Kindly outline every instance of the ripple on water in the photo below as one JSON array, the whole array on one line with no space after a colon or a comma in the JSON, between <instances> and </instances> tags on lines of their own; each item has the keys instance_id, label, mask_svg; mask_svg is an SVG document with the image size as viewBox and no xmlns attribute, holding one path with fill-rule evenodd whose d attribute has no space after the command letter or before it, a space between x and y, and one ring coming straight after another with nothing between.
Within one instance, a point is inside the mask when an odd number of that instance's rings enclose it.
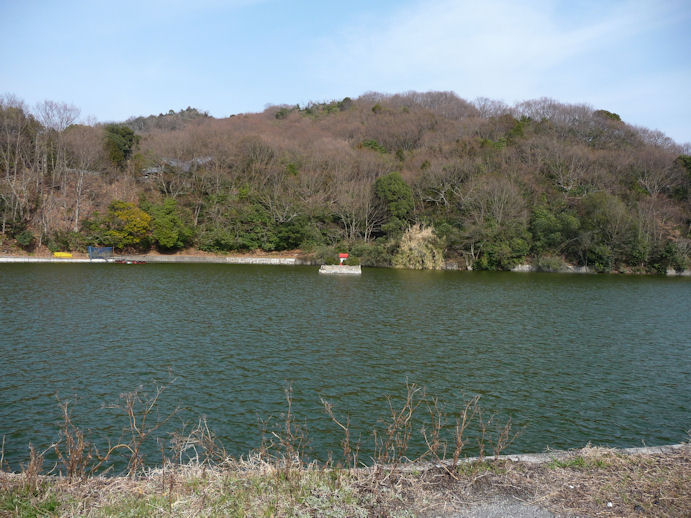
<instances>
[{"instance_id":1,"label":"ripple on water","mask_svg":"<svg viewBox=\"0 0 691 518\"><path fill-rule=\"evenodd\" d=\"M140 386L151 392L153 382L177 378L161 398L162 412L185 406L181 420L191 424L202 414L233 454L240 454L259 446L260 419L279 418L286 409L284 388L292 383L294 410L311 431L314 453L323 457L326 447L339 451L340 434L320 409L320 396L333 403L338 415L350 415L353 431L367 446L372 429L388 411L388 396L399 402L407 379L443 399L447 408L456 408L464 395L481 394L484 407L526 429L512 448L527 451L581 446L589 441L620 446L679 442L691 426L688 382L691 369L691 290L687 279L367 270L357 279L325 278L309 268L208 265L150 265L138 269L101 265L0 265L0 355L0 434L7 434L6 459L13 463L23 459L29 442L46 445L56 439L59 414L55 397L78 398L73 407L79 422L103 438L119 432L123 424L115 411L101 408Z\"/></svg>"}]
</instances>

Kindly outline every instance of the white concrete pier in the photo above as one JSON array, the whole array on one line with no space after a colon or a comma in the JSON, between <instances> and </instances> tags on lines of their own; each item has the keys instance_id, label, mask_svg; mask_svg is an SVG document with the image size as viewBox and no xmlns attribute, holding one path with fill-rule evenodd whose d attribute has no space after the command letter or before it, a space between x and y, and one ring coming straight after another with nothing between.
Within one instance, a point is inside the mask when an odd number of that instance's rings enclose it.
<instances>
[{"instance_id":1,"label":"white concrete pier","mask_svg":"<svg viewBox=\"0 0 691 518\"><path fill-rule=\"evenodd\" d=\"M362 273L360 265L355 266L341 265L322 265L319 270L319 274L344 275L358 275Z\"/></svg>"}]
</instances>

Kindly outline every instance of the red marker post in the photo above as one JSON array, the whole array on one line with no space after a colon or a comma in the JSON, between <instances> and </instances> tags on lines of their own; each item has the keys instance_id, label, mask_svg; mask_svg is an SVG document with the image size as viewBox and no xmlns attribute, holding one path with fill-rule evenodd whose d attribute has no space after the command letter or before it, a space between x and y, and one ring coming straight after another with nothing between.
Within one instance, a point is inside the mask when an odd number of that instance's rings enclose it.
<instances>
[{"instance_id":1,"label":"red marker post","mask_svg":"<svg viewBox=\"0 0 691 518\"><path fill-rule=\"evenodd\" d=\"M343 263L348 257L348 253L339 253L339 257L340 263L338 264L343 265Z\"/></svg>"}]
</instances>

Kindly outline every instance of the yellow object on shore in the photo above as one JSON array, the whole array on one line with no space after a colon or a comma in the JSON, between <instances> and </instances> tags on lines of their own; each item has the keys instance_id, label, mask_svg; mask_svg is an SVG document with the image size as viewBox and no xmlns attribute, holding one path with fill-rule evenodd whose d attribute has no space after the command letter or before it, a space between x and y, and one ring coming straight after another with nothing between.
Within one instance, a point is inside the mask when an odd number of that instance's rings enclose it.
<instances>
[{"instance_id":1,"label":"yellow object on shore","mask_svg":"<svg viewBox=\"0 0 691 518\"><path fill-rule=\"evenodd\" d=\"M53 255L54 257L59 258L72 258L72 254L68 252L54 252Z\"/></svg>"}]
</instances>

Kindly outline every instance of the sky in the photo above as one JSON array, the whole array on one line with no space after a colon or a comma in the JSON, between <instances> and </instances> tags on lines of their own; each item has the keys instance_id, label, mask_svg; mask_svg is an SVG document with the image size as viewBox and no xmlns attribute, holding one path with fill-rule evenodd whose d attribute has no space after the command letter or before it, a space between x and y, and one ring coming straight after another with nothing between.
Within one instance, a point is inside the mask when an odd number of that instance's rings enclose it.
<instances>
[{"instance_id":1,"label":"sky","mask_svg":"<svg viewBox=\"0 0 691 518\"><path fill-rule=\"evenodd\" d=\"M548 96L564 103L582 103L617 113L628 123L661 131L681 144L691 142L691 0L455 0L351 0L347 2L295 0L117 0L0 0L0 94L13 94L32 106L47 99L80 107L82 120L123 121L130 117L195 107L217 117L261 111L269 104L302 104L359 96L365 92L452 91L467 100L485 97L511 103Z\"/></svg>"}]
</instances>

